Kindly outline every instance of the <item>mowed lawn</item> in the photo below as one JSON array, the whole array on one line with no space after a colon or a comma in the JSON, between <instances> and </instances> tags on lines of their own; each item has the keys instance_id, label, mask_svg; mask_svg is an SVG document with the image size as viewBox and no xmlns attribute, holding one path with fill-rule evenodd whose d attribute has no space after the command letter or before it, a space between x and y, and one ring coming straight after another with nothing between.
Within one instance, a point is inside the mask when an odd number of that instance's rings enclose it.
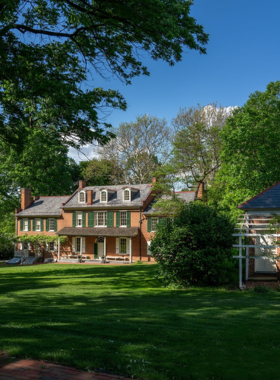
<instances>
[{"instance_id":1,"label":"mowed lawn","mask_svg":"<svg viewBox=\"0 0 280 380\"><path fill-rule=\"evenodd\" d=\"M13 357L18 357L40 359L72 365L79 368L99 368L118 374L141 379L185 379L280 379L280 293L258 294L251 292L239 292L222 289L206 289L172 290L163 288L161 283L155 279L156 265L106 266L49 264L40 266L17 267L0 266L0 350L6 351Z\"/></svg>"}]
</instances>

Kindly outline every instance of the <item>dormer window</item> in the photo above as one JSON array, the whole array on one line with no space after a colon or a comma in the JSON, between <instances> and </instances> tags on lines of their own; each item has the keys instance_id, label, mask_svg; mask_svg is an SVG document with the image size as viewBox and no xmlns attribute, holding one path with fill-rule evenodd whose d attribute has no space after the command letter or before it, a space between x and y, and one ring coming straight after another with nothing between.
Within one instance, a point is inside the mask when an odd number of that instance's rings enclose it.
<instances>
[{"instance_id":1,"label":"dormer window","mask_svg":"<svg viewBox=\"0 0 280 380\"><path fill-rule=\"evenodd\" d=\"M102 190L101 193L101 202L107 202L107 191L106 190Z\"/></svg>"},{"instance_id":2,"label":"dormer window","mask_svg":"<svg viewBox=\"0 0 280 380\"><path fill-rule=\"evenodd\" d=\"M86 196L85 191L80 191L79 194L79 203L85 203L86 201Z\"/></svg>"},{"instance_id":3,"label":"dormer window","mask_svg":"<svg viewBox=\"0 0 280 380\"><path fill-rule=\"evenodd\" d=\"M130 201L131 199L131 193L130 189L125 189L123 192L123 200L126 201Z\"/></svg>"}]
</instances>

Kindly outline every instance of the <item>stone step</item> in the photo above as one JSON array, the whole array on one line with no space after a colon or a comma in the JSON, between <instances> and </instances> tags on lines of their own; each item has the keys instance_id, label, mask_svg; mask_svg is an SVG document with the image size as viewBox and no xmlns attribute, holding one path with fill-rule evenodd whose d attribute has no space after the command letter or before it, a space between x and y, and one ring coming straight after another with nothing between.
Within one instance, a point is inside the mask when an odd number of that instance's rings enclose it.
<instances>
[{"instance_id":1,"label":"stone step","mask_svg":"<svg viewBox=\"0 0 280 380\"><path fill-rule=\"evenodd\" d=\"M262 276L258 277L254 276L255 277L249 277L248 280L249 281L261 282L265 282L269 281L273 282L277 281L277 276L272 276L266 277Z\"/></svg>"}]
</instances>

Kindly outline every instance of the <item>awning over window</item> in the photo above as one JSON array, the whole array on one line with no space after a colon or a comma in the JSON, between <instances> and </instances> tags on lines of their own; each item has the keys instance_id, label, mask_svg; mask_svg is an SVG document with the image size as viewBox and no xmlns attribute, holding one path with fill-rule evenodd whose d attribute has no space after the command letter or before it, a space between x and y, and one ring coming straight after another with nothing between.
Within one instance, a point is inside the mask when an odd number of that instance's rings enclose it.
<instances>
[{"instance_id":1,"label":"awning over window","mask_svg":"<svg viewBox=\"0 0 280 380\"><path fill-rule=\"evenodd\" d=\"M57 232L56 233L56 234L66 236L93 236L116 237L133 237L138 235L138 228L136 227L114 228L108 227L110 228L102 227L64 227L64 228Z\"/></svg>"}]
</instances>

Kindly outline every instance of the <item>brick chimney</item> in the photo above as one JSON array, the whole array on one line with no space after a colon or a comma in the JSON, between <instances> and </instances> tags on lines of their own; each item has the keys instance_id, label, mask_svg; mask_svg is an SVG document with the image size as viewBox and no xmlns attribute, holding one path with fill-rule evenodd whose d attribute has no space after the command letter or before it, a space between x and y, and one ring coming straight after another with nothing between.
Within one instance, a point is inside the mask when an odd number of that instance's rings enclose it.
<instances>
[{"instance_id":1,"label":"brick chimney","mask_svg":"<svg viewBox=\"0 0 280 380\"><path fill-rule=\"evenodd\" d=\"M81 189L85 187L86 185L86 181L80 180L79 181L79 189Z\"/></svg>"},{"instance_id":2,"label":"brick chimney","mask_svg":"<svg viewBox=\"0 0 280 380\"><path fill-rule=\"evenodd\" d=\"M204 183L202 182L200 183L199 184L198 190L197 193L197 199L203 199L204 193L205 192L204 187Z\"/></svg>"},{"instance_id":3,"label":"brick chimney","mask_svg":"<svg viewBox=\"0 0 280 380\"><path fill-rule=\"evenodd\" d=\"M21 211L23 210L20 208L16 208L15 210L15 214L17 214Z\"/></svg>"},{"instance_id":4,"label":"brick chimney","mask_svg":"<svg viewBox=\"0 0 280 380\"><path fill-rule=\"evenodd\" d=\"M21 191L21 209L24 210L28 207L29 207L32 202L31 197L31 189L22 188Z\"/></svg>"},{"instance_id":5,"label":"brick chimney","mask_svg":"<svg viewBox=\"0 0 280 380\"><path fill-rule=\"evenodd\" d=\"M152 179L152 183L156 183L156 177L153 177Z\"/></svg>"},{"instance_id":6,"label":"brick chimney","mask_svg":"<svg viewBox=\"0 0 280 380\"><path fill-rule=\"evenodd\" d=\"M41 196L33 196L33 201L35 201L41 198L39 197Z\"/></svg>"},{"instance_id":7,"label":"brick chimney","mask_svg":"<svg viewBox=\"0 0 280 380\"><path fill-rule=\"evenodd\" d=\"M93 190L87 190L87 205L92 205L93 201Z\"/></svg>"}]
</instances>

